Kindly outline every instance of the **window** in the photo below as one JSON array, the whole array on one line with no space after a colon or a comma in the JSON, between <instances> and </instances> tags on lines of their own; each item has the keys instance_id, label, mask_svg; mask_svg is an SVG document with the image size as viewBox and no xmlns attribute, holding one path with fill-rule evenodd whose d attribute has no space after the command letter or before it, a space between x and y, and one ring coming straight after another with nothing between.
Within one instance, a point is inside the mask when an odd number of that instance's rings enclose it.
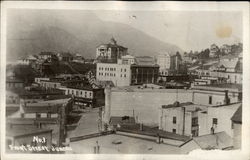
<instances>
[{"instance_id":1,"label":"window","mask_svg":"<svg viewBox=\"0 0 250 160\"><path fill-rule=\"evenodd\" d=\"M176 124L176 117L173 117L173 124Z\"/></svg>"},{"instance_id":2,"label":"window","mask_svg":"<svg viewBox=\"0 0 250 160\"><path fill-rule=\"evenodd\" d=\"M87 92L85 92L85 97L87 97Z\"/></svg>"},{"instance_id":3,"label":"window","mask_svg":"<svg viewBox=\"0 0 250 160\"><path fill-rule=\"evenodd\" d=\"M218 123L218 122L217 118L213 118L212 121L213 126L214 124L217 125Z\"/></svg>"},{"instance_id":4,"label":"window","mask_svg":"<svg viewBox=\"0 0 250 160\"><path fill-rule=\"evenodd\" d=\"M124 74L124 77L126 77L126 74Z\"/></svg>"},{"instance_id":5,"label":"window","mask_svg":"<svg viewBox=\"0 0 250 160\"><path fill-rule=\"evenodd\" d=\"M122 69L121 67L121 71L122 73Z\"/></svg>"},{"instance_id":6,"label":"window","mask_svg":"<svg viewBox=\"0 0 250 160\"><path fill-rule=\"evenodd\" d=\"M193 119L192 117L192 127L197 126L198 126L198 117L194 117Z\"/></svg>"},{"instance_id":7,"label":"window","mask_svg":"<svg viewBox=\"0 0 250 160\"><path fill-rule=\"evenodd\" d=\"M115 72L114 75L115 77Z\"/></svg>"},{"instance_id":8,"label":"window","mask_svg":"<svg viewBox=\"0 0 250 160\"><path fill-rule=\"evenodd\" d=\"M36 118L41 118L41 114L40 113L36 113Z\"/></svg>"},{"instance_id":9,"label":"window","mask_svg":"<svg viewBox=\"0 0 250 160\"><path fill-rule=\"evenodd\" d=\"M126 72L126 69L124 69L124 72Z\"/></svg>"},{"instance_id":10,"label":"window","mask_svg":"<svg viewBox=\"0 0 250 160\"><path fill-rule=\"evenodd\" d=\"M122 74L119 76L122 77Z\"/></svg>"},{"instance_id":11,"label":"window","mask_svg":"<svg viewBox=\"0 0 250 160\"><path fill-rule=\"evenodd\" d=\"M209 96L209 104L212 104L212 96Z\"/></svg>"},{"instance_id":12,"label":"window","mask_svg":"<svg viewBox=\"0 0 250 160\"><path fill-rule=\"evenodd\" d=\"M116 71L116 68L114 68L114 71Z\"/></svg>"},{"instance_id":13,"label":"window","mask_svg":"<svg viewBox=\"0 0 250 160\"><path fill-rule=\"evenodd\" d=\"M89 94L90 98L92 95L91 91Z\"/></svg>"},{"instance_id":14,"label":"window","mask_svg":"<svg viewBox=\"0 0 250 160\"><path fill-rule=\"evenodd\" d=\"M172 132L175 133L176 133L176 129L172 129Z\"/></svg>"},{"instance_id":15,"label":"window","mask_svg":"<svg viewBox=\"0 0 250 160\"><path fill-rule=\"evenodd\" d=\"M51 118L51 113L47 113L47 118Z\"/></svg>"}]
</instances>

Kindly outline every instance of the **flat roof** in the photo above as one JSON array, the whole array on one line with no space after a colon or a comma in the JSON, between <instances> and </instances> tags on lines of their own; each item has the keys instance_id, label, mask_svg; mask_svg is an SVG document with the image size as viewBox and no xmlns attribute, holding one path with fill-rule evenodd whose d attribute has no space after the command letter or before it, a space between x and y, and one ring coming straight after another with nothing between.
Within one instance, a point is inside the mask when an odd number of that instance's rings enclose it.
<instances>
[{"instance_id":1,"label":"flat roof","mask_svg":"<svg viewBox=\"0 0 250 160\"><path fill-rule=\"evenodd\" d=\"M205 111L207 110L207 106L204 105L194 104L191 102L186 102L184 103L180 103L179 106L174 105L176 104L162 105L162 107L163 109L172 108L185 107L186 111L190 112L199 111Z\"/></svg>"},{"instance_id":2,"label":"flat roof","mask_svg":"<svg viewBox=\"0 0 250 160\"><path fill-rule=\"evenodd\" d=\"M66 98L64 99L58 99L52 100L40 101L36 103L26 103L26 106L29 107L30 106L35 107L38 106L36 107L45 106L43 107L48 106L55 105L64 104L68 102L71 98Z\"/></svg>"},{"instance_id":3,"label":"flat roof","mask_svg":"<svg viewBox=\"0 0 250 160\"><path fill-rule=\"evenodd\" d=\"M205 85L193 86L192 89L205 90L233 90L242 91L242 85L240 84L224 83L222 84L213 84Z\"/></svg>"},{"instance_id":4,"label":"flat roof","mask_svg":"<svg viewBox=\"0 0 250 160\"><path fill-rule=\"evenodd\" d=\"M11 128L7 128L6 131L6 136L10 137L14 137L17 138L15 137L27 136L41 133L52 132L52 129L40 129L34 126L28 125L22 125L20 126L14 126Z\"/></svg>"},{"instance_id":5,"label":"flat roof","mask_svg":"<svg viewBox=\"0 0 250 160\"><path fill-rule=\"evenodd\" d=\"M183 89L166 89L162 86L153 87L153 88L149 86L150 87L144 88L140 88L143 86L141 85L133 85L135 86L131 86L117 87L111 88L111 91L116 92L161 92L176 93L176 92L180 93L184 93L187 92L185 93L191 92L189 93L193 92L191 90Z\"/></svg>"},{"instance_id":6,"label":"flat roof","mask_svg":"<svg viewBox=\"0 0 250 160\"><path fill-rule=\"evenodd\" d=\"M109 134L111 135L101 136L97 137L79 141L73 142L70 143L71 149L72 147L74 153L79 154L93 154L94 152L94 146L98 145L97 144L96 141L100 147L100 153L103 154L179 154L180 152L180 148L175 146L164 144L159 144L153 141L150 141L142 139L130 137L122 135L114 134ZM114 141L119 141L122 143L118 144L113 144Z\"/></svg>"}]
</instances>

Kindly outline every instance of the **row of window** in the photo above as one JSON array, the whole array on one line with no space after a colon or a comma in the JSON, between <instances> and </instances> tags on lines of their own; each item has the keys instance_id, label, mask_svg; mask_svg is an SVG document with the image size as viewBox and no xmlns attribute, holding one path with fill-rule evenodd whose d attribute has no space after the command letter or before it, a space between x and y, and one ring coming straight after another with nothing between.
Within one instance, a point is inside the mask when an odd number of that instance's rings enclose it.
<instances>
[{"instance_id":1,"label":"row of window","mask_svg":"<svg viewBox=\"0 0 250 160\"><path fill-rule=\"evenodd\" d=\"M43 114L39 113L36 113L36 118L42 118L41 114L42 115ZM52 113L47 113L46 116L46 118L51 118L52 116L51 117ZM25 118L25 114L23 113L21 113L21 118ZM45 118L44 116L43 118ZM55 117L55 114L54 115Z\"/></svg>"},{"instance_id":2,"label":"row of window","mask_svg":"<svg viewBox=\"0 0 250 160\"><path fill-rule=\"evenodd\" d=\"M105 70L106 71L116 71L116 68L111 68L107 67L103 68L105 67L99 67L100 72L101 71ZM126 72L128 70L126 68L122 69L124 68L121 68L121 72L124 72L122 71Z\"/></svg>"},{"instance_id":3,"label":"row of window","mask_svg":"<svg viewBox=\"0 0 250 160\"><path fill-rule=\"evenodd\" d=\"M72 91L71 89L71 93L70 94L70 90L68 90L68 94L69 94L77 96L83 96L83 94L86 99L88 96L87 95L87 91L80 91L76 90L75 94L73 89ZM93 93L89 92L89 97L90 97L93 95L91 94Z\"/></svg>"},{"instance_id":4,"label":"row of window","mask_svg":"<svg viewBox=\"0 0 250 160\"><path fill-rule=\"evenodd\" d=\"M99 76L108 76L115 77L117 75L114 73L103 73L99 72ZM120 77L127 77L126 74L122 75L121 73Z\"/></svg>"},{"instance_id":5,"label":"row of window","mask_svg":"<svg viewBox=\"0 0 250 160\"><path fill-rule=\"evenodd\" d=\"M110 68L106 67L108 68L104 67L106 68L102 67L99 67L99 70L112 71L116 71L116 68Z\"/></svg>"}]
</instances>

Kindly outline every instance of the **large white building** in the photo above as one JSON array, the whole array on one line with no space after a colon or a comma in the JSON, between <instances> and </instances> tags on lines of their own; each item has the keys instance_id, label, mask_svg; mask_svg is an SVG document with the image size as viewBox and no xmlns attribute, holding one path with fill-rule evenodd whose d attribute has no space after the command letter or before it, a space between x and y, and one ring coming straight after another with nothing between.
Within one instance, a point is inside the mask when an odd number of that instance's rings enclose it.
<instances>
[{"instance_id":1,"label":"large white building","mask_svg":"<svg viewBox=\"0 0 250 160\"><path fill-rule=\"evenodd\" d=\"M160 75L166 76L172 74L173 74L179 71L181 62L181 57L179 53L171 54L173 53L164 53L157 56L157 63L160 67L159 69L160 71Z\"/></svg>"},{"instance_id":2,"label":"large white building","mask_svg":"<svg viewBox=\"0 0 250 160\"><path fill-rule=\"evenodd\" d=\"M129 55L125 55L120 60L119 58L117 63L97 63L96 80L99 81L112 81L115 86L127 86L135 84L151 83L155 83L157 82L159 66L154 63L154 59L151 57L146 56L142 57L136 57Z\"/></svg>"},{"instance_id":3,"label":"large white building","mask_svg":"<svg viewBox=\"0 0 250 160\"><path fill-rule=\"evenodd\" d=\"M208 106L207 111L201 112L198 113L199 120L198 118L199 126L199 135L203 135L225 131L230 137L233 137L233 124L231 120L232 117L237 110L242 104L243 103L233 103L235 104L223 105L209 107Z\"/></svg>"},{"instance_id":4,"label":"large white building","mask_svg":"<svg viewBox=\"0 0 250 160\"><path fill-rule=\"evenodd\" d=\"M191 136L198 136L199 132L198 117L198 112L202 110L206 110L208 108L205 106L192 104L191 102L183 103L175 102L174 104L164 105L160 108L159 113L159 129L169 132L171 132L182 135Z\"/></svg>"},{"instance_id":5,"label":"large white building","mask_svg":"<svg viewBox=\"0 0 250 160\"><path fill-rule=\"evenodd\" d=\"M182 102L180 103L186 102L190 102L192 99L192 91L183 89L164 89L160 86L154 85L141 86L135 85L137 86L117 87L109 89L107 87L105 90L105 104L104 119L107 123L111 116L115 116L119 117L126 116L135 117L136 122L141 123L152 126L158 126L159 118L159 109L162 105L167 104L171 104L177 101Z\"/></svg>"}]
</instances>

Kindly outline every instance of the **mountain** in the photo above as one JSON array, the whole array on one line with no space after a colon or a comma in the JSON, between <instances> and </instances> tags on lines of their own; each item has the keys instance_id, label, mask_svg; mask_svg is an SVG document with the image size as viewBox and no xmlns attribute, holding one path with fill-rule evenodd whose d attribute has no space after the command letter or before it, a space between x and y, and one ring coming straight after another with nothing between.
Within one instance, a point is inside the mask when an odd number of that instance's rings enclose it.
<instances>
[{"instance_id":1,"label":"mountain","mask_svg":"<svg viewBox=\"0 0 250 160\"><path fill-rule=\"evenodd\" d=\"M30 54L38 54L42 51L53 51L57 52L62 51L68 51L72 53L77 53L81 54L86 58L95 58L96 46L102 43L109 43L111 37L113 37L117 40L118 44L128 48L128 52L133 55L140 56L144 55L153 56L157 56L161 51L176 52L176 51L183 52L180 48L172 44L168 44L150 36L143 32L128 25L119 23L103 21L97 17L94 13L87 11L73 10L75 11L63 10L28 10L21 9L17 11L13 10L9 11L7 16L7 60L10 61L23 57Z\"/></svg>"}]
</instances>

